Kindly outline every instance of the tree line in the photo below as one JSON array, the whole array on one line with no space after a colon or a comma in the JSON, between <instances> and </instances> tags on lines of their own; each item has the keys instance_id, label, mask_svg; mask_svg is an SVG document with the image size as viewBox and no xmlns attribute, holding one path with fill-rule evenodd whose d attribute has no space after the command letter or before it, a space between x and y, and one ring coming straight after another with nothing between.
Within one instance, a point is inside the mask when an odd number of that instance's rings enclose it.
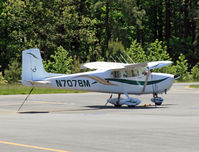
<instances>
[{"instance_id":1,"label":"tree line","mask_svg":"<svg viewBox=\"0 0 199 152\"><path fill-rule=\"evenodd\" d=\"M112 57L115 58L123 56L127 59L127 54L136 62L155 61L153 60L167 59L172 60L177 67L179 61L187 65L180 66L186 66L186 72L191 72L194 66L197 68L199 56L199 4L198 0L110 0L48 0L44 1L40 0L0 0L0 71L7 81L16 81L20 79L21 59L22 51L29 48L38 48L41 50L43 59L46 60L45 67L49 70L53 69L56 73L54 66L60 66L59 62L63 60L56 60L56 53L61 50L65 50L67 59L62 61L66 61L68 69L63 72L78 72L80 64L85 62L101 60L106 61L113 61ZM166 56L160 50L166 51Z\"/></svg>"}]
</instances>

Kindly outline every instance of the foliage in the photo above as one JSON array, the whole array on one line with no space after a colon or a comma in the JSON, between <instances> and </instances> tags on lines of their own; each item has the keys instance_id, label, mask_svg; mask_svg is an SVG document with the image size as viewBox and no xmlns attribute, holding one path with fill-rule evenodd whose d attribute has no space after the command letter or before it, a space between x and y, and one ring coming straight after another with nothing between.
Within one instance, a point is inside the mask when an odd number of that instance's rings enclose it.
<instances>
[{"instance_id":1,"label":"foliage","mask_svg":"<svg viewBox=\"0 0 199 152\"><path fill-rule=\"evenodd\" d=\"M150 43L146 51L147 57L147 59L146 60L150 62L155 61L163 61L167 60L171 61L172 60L167 52L167 46L164 45L162 41L158 41L157 38L154 42ZM172 65L158 69L153 70L156 72L160 72L174 74L176 73L176 68L173 66Z\"/></svg>"},{"instance_id":2,"label":"foliage","mask_svg":"<svg viewBox=\"0 0 199 152\"><path fill-rule=\"evenodd\" d=\"M180 53L179 59L178 57L177 64L175 66L176 69L176 73L180 75L180 76L179 80L186 81L184 80L189 80L190 78L190 73L186 70L188 70L188 61L185 57L185 55L181 54Z\"/></svg>"},{"instance_id":3,"label":"foliage","mask_svg":"<svg viewBox=\"0 0 199 152\"><path fill-rule=\"evenodd\" d=\"M0 84L2 85L3 84L7 84L7 82L4 78L2 74L2 72L0 72Z\"/></svg>"},{"instance_id":4,"label":"foliage","mask_svg":"<svg viewBox=\"0 0 199 152\"><path fill-rule=\"evenodd\" d=\"M0 84L7 84L7 79L6 81L2 74L2 72L0 72ZM1 69L1 64L0 67Z\"/></svg>"},{"instance_id":5,"label":"foliage","mask_svg":"<svg viewBox=\"0 0 199 152\"><path fill-rule=\"evenodd\" d=\"M134 40L131 45L129 49L126 50L128 51L126 51L129 56L129 57L127 57L128 62L131 63L132 63L132 61L136 63L146 62L147 59L146 54L141 45L139 43L138 44L136 40ZM130 56L131 59L129 59Z\"/></svg>"},{"instance_id":6,"label":"foliage","mask_svg":"<svg viewBox=\"0 0 199 152\"><path fill-rule=\"evenodd\" d=\"M0 35L4 38L1 42L5 39L4 46L0 48L5 55L0 57L4 59L3 65L4 70L7 64L10 59L17 58L19 61L21 57L21 51L27 48L31 48L35 47L39 48L43 51L44 55L44 59L48 59L55 49L61 45L68 50L71 56L79 56L81 60L87 60L91 51L95 50L94 44L97 44L97 40L95 36L94 30L92 30L92 26L93 22L89 17L84 16L79 10L81 7L81 0L65 0L61 1L59 0L45 1L37 0L33 1L13 0L7 0L3 5L4 8L2 13L0 15L1 31Z\"/></svg>"},{"instance_id":7,"label":"foliage","mask_svg":"<svg viewBox=\"0 0 199 152\"><path fill-rule=\"evenodd\" d=\"M188 87L193 88L199 88L199 85L191 85Z\"/></svg>"},{"instance_id":8,"label":"foliage","mask_svg":"<svg viewBox=\"0 0 199 152\"><path fill-rule=\"evenodd\" d=\"M2 83L0 86L0 95L5 95L22 94L28 94L30 91L30 87L24 86L21 84L16 83L12 84L4 85ZM33 92L31 93L34 94L46 94L63 93L83 93L83 91L71 90L60 89L44 88L34 88Z\"/></svg>"},{"instance_id":9,"label":"foliage","mask_svg":"<svg viewBox=\"0 0 199 152\"><path fill-rule=\"evenodd\" d=\"M122 60L121 61L121 56L123 56L125 52L125 49L122 43L117 40L115 41L111 40L110 42L109 40L108 52L107 50L106 55L107 53L106 58L108 58L108 59L113 61L113 59L118 62L126 62Z\"/></svg>"},{"instance_id":10,"label":"foliage","mask_svg":"<svg viewBox=\"0 0 199 152\"><path fill-rule=\"evenodd\" d=\"M12 61L8 66L8 69L5 70L5 79L10 83L16 82L21 79L21 66L17 60Z\"/></svg>"},{"instance_id":11,"label":"foliage","mask_svg":"<svg viewBox=\"0 0 199 152\"><path fill-rule=\"evenodd\" d=\"M191 72L193 80L195 80L199 81L199 61L191 70Z\"/></svg>"},{"instance_id":12,"label":"foliage","mask_svg":"<svg viewBox=\"0 0 199 152\"><path fill-rule=\"evenodd\" d=\"M173 51L172 53L173 59L179 59L177 58L181 55L179 54L183 54L187 57L185 58L189 58L189 60L193 63L191 64L195 64L198 60L197 55L198 57L198 52L196 51L192 51L194 50L193 46L194 48L191 37L187 37L186 39L183 39L179 37L173 37L175 36L171 37L170 42L170 47L171 47Z\"/></svg>"},{"instance_id":13,"label":"foliage","mask_svg":"<svg viewBox=\"0 0 199 152\"><path fill-rule=\"evenodd\" d=\"M160 41L159 42L156 38L155 42L150 43L149 47L148 47L146 52L147 56L147 61L151 61L150 62L154 61L158 61L171 60L171 59L168 53L167 52L167 47L162 44L164 42Z\"/></svg>"},{"instance_id":14,"label":"foliage","mask_svg":"<svg viewBox=\"0 0 199 152\"><path fill-rule=\"evenodd\" d=\"M59 46L55 52L55 54L50 56L50 60L47 60L47 62L44 61L44 65L45 69L49 72L56 73L63 73L61 74L71 73L72 61L72 57L67 54L69 54L61 45L60 48Z\"/></svg>"}]
</instances>

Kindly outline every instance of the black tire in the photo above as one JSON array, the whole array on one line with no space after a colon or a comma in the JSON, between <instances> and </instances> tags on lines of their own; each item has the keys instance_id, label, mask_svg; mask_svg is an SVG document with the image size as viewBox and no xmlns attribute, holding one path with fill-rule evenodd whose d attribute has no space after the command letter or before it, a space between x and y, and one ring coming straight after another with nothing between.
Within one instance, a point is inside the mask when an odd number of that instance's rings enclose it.
<instances>
[{"instance_id":1,"label":"black tire","mask_svg":"<svg viewBox=\"0 0 199 152\"><path fill-rule=\"evenodd\" d=\"M162 103L155 103L155 105L162 105Z\"/></svg>"},{"instance_id":2,"label":"black tire","mask_svg":"<svg viewBox=\"0 0 199 152\"><path fill-rule=\"evenodd\" d=\"M121 107L123 105L113 105L116 107Z\"/></svg>"},{"instance_id":3,"label":"black tire","mask_svg":"<svg viewBox=\"0 0 199 152\"><path fill-rule=\"evenodd\" d=\"M137 106L132 105L128 105L129 108L133 108Z\"/></svg>"}]
</instances>

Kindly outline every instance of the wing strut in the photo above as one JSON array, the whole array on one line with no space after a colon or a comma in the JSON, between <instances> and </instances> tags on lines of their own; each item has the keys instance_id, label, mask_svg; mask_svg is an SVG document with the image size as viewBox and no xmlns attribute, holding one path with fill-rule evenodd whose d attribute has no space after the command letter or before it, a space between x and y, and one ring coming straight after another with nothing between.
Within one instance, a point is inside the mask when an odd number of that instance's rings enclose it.
<instances>
[{"instance_id":1,"label":"wing strut","mask_svg":"<svg viewBox=\"0 0 199 152\"><path fill-rule=\"evenodd\" d=\"M147 73L144 85L142 92L143 94L145 91L145 90L148 80L149 76L151 72L152 71L148 70L148 73Z\"/></svg>"},{"instance_id":2,"label":"wing strut","mask_svg":"<svg viewBox=\"0 0 199 152\"><path fill-rule=\"evenodd\" d=\"M19 112L20 108L21 109L25 102L28 98L34 89L34 86L30 91L29 93L19 108L17 112Z\"/></svg>"}]
</instances>

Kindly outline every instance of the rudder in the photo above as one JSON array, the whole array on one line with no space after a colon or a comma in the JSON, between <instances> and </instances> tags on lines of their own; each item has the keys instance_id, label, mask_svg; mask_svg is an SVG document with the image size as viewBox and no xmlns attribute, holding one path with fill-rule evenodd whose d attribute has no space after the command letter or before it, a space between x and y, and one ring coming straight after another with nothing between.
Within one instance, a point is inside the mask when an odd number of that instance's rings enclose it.
<instances>
[{"instance_id":1,"label":"rudder","mask_svg":"<svg viewBox=\"0 0 199 152\"><path fill-rule=\"evenodd\" d=\"M24 50L22 54L22 83L29 86L30 84L30 83L26 81L35 81L40 80L45 78L48 74L45 70L43 65L41 56L40 51L40 50L36 48L31 48L33 49Z\"/></svg>"}]
</instances>

